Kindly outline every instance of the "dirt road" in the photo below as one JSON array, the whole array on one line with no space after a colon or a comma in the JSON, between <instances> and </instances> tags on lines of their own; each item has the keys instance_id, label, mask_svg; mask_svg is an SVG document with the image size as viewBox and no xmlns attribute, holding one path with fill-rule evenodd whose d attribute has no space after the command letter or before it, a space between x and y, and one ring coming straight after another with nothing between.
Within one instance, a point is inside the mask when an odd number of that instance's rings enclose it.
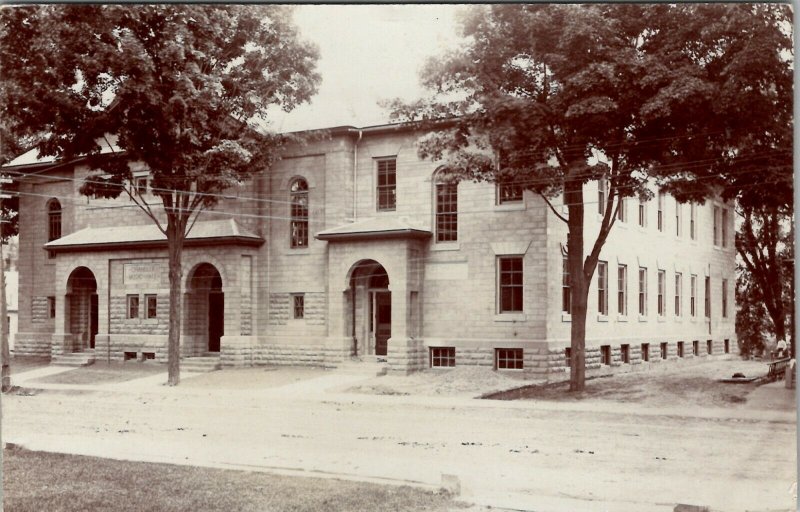
<instances>
[{"instance_id":1,"label":"dirt road","mask_svg":"<svg viewBox=\"0 0 800 512\"><path fill-rule=\"evenodd\" d=\"M791 414L780 416L739 415L727 418L724 409L704 418L652 411L640 415L631 407L606 412L538 402L518 403L477 401L464 399L412 400L391 396L364 396L322 392L331 383L323 381L315 391L315 378L293 386L258 392L193 391L165 388L148 392L92 392L46 391L34 396L4 396L3 436L6 441L20 443L29 448L128 459L294 472L312 475L326 474L411 481L438 486L444 473L459 476L465 501L529 510L604 510L621 511L672 510L677 503L712 506L712 510L794 510L793 487L796 468L796 424Z\"/></svg>"}]
</instances>

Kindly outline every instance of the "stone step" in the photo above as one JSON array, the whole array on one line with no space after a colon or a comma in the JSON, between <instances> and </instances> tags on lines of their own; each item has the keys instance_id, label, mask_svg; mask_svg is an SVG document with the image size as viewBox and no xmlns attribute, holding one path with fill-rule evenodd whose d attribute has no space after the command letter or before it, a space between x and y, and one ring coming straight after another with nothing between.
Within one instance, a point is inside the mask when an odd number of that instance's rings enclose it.
<instances>
[{"instance_id":1,"label":"stone step","mask_svg":"<svg viewBox=\"0 0 800 512\"><path fill-rule=\"evenodd\" d=\"M86 352L68 353L55 356L51 358L50 365L61 366L67 366L80 367L94 364L95 360L94 351L88 351Z\"/></svg>"},{"instance_id":2,"label":"stone step","mask_svg":"<svg viewBox=\"0 0 800 512\"><path fill-rule=\"evenodd\" d=\"M204 357L191 357L182 359L180 366L181 370L189 372L209 372L217 370L221 368L220 356L206 356Z\"/></svg>"},{"instance_id":3,"label":"stone step","mask_svg":"<svg viewBox=\"0 0 800 512\"><path fill-rule=\"evenodd\" d=\"M342 373L355 375L376 376L382 376L387 374L389 366L384 357L377 358L374 356L364 356L366 357L355 359L347 359L336 365L336 371Z\"/></svg>"}]
</instances>

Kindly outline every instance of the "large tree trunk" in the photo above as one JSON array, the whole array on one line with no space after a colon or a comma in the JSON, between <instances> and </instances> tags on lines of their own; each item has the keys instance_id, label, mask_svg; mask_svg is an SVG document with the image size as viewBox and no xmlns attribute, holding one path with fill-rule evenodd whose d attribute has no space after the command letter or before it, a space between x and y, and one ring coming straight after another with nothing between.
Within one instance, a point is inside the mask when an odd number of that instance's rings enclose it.
<instances>
[{"instance_id":1,"label":"large tree trunk","mask_svg":"<svg viewBox=\"0 0 800 512\"><path fill-rule=\"evenodd\" d=\"M0 375L2 383L0 388L2 392L6 392L11 389L10 372L10 359L8 321L5 272L5 266L2 240L0 240L0 320L3 324L0 328L0 357L2 360L2 369Z\"/></svg>"},{"instance_id":2,"label":"large tree trunk","mask_svg":"<svg viewBox=\"0 0 800 512\"><path fill-rule=\"evenodd\" d=\"M584 217L583 192L581 182L565 182L564 200L568 206L569 217L568 222L568 241L567 245L570 293L571 335L571 356L570 391L582 391L585 387L585 344L588 288L586 281L583 267L584 259L584 238L583 231Z\"/></svg>"},{"instance_id":3,"label":"large tree trunk","mask_svg":"<svg viewBox=\"0 0 800 512\"><path fill-rule=\"evenodd\" d=\"M170 215L168 219L167 231L170 296L168 343L168 385L173 386L178 385L180 380L180 332L181 328L182 296L181 284L182 278L182 252L185 235L184 223Z\"/></svg>"}]
</instances>

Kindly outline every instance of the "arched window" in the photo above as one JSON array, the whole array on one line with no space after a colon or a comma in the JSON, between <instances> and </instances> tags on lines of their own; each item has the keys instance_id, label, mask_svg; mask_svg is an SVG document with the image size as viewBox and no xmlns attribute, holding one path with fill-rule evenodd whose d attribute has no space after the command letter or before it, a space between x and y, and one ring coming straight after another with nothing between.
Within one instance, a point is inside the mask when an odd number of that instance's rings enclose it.
<instances>
[{"instance_id":1,"label":"arched window","mask_svg":"<svg viewBox=\"0 0 800 512\"><path fill-rule=\"evenodd\" d=\"M458 183L452 178L437 172L434 177L435 191L435 216L436 238L436 242L454 242L458 240L458 210L457 189Z\"/></svg>"},{"instance_id":2,"label":"arched window","mask_svg":"<svg viewBox=\"0 0 800 512\"><path fill-rule=\"evenodd\" d=\"M61 226L62 212L60 202L54 198L49 201L47 206L48 214L48 241L56 240L61 237Z\"/></svg>"},{"instance_id":3,"label":"arched window","mask_svg":"<svg viewBox=\"0 0 800 512\"><path fill-rule=\"evenodd\" d=\"M309 210L308 203L308 185L305 179L299 178L293 181L290 187L290 216L291 248L302 248L308 246L308 214Z\"/></svg>"}]
</instances>

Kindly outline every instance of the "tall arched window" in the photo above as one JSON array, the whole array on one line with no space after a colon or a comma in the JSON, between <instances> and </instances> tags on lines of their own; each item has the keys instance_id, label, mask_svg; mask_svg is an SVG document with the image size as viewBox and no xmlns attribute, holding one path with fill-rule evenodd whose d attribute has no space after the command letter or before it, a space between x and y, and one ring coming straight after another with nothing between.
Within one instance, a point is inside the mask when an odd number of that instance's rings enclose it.
<instances>
[{"instance_id":1,"label":"tall arched window","mask_svg":"<svg viewBox=\"0 0 800 512\"><path fill-rule=\"evenodd\" d=\"M457 189L458 183L452 178L437 172L434 178L435 188L435 215L436 237L436 242L454 242L458 240L458 210Z\"/></svg>"},{"instance_id":2,"label":"tall arched window","mask_svg":"<svg viewBox=\"0 0 800 512\"><path fill-rule=\"evenodd\" d=\"M61 237L61 228L62 212L60 202L54 198L47 203L48 217L48 241L56 240Z\"/></svg>"},{"instance_id":3,"label":"tall arched window","mask_svg":"<svg viewBox=\"0 0 800 512\"><path fill-rule=\"evenodd\" d=\"M308 201L308 185L305 179L299 178L293 181L290 187L290 216L291 248L302 248L308 246L308 214L309 210Z\"/></svg>"}]
</instances>

